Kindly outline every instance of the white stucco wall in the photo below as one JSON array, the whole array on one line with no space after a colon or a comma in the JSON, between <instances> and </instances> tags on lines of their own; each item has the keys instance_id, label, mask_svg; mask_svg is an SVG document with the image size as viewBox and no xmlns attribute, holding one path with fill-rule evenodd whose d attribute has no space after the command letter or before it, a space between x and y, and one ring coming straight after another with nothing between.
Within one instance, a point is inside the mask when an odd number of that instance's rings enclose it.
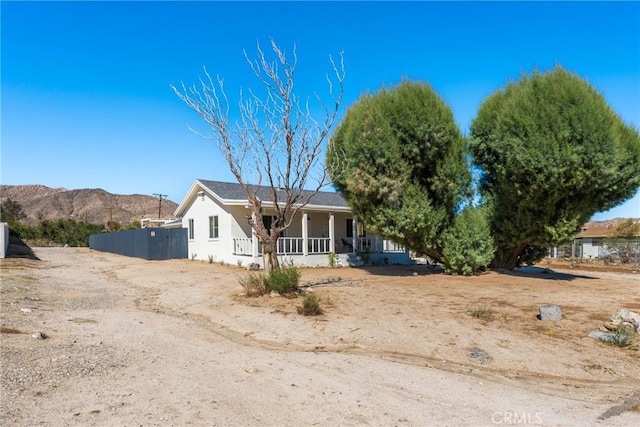
<instances>
[{"instance_id":1,"label":"white stucco wall","mask_svg":"<svg viewBox=\"0 0 640 427\"><path fill-rule=\"evenodd\" d=\"M0 223L0 258L5 258L7 253L9 242L9 230L8 223Z\"/></svg>"},{"instance_id":2,"label":"white stucco wall","mask_svg":"<svg viewBox=\"0 0 640 427\"><path fill-rule=\"evenodd\" d=\"M599 254L600 245L602 245L602 239L584 238L582 242L582 258L598 258Z\"/></svg>"},{"instance_id":3,"label":"white stucco wall","mask_svg":"<svg viewBox=\"0 0 640 427\"><path fill-rule=\"evenodd\" d=\"M188 254L189 258L198 260L209 261L210 255L215 262L221 261L230 262L227 259L232 252L232 244L233 244L231 231L234 220L226 208L210 197L205 194L204 197L197 195L191 202L182 219L182 227L189 229L189 220L193 218L194 226L194 239L188 238ZM209 239L209 216L218 216L219 237L216 239Z\"/></svg>"}]
</instances>

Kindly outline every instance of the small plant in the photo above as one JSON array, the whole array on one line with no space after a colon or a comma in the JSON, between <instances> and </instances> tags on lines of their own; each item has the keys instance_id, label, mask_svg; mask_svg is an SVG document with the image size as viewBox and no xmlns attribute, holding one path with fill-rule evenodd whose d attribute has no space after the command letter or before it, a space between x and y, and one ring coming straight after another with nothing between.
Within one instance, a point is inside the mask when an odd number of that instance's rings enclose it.
<instances>
[{"instance_id":1,"label":"small plant","mask_svg":"<svg viewBox=\"0 0 640 427\"><path fill-rule=\"evenodd\" d=\"M271 271L267 277L268 289L270 291L274 291L280 294L284 294L297 292L299 288L300 271L292 264Z\"/></svg>"},{"instance_id":2,"label":"small plant","mask_svg":"<svg viewBox=\"0 0 640 427\"><path fill-rule=\"evenodd\" d=\"M224 260L220 260L219 262L218 260L218 264L221 266L225 266L225 264Z\"/></svg>"},{"instance_id":3,"label":"small plant","mask_svg":"<svg viewBox=\"0 0 640 427\"><path fill-rule=\"evenodd\" d=\"M197 258L197 253L192 253L191 255L191 259L192 261L195 260L196 256Z\"/></svg>"},{"instance_id":4,"label":"small plant","mask_svg":"<svg viewBox=\"0 0 640 427\"><path fill-rule=\"evenodd\" d=\"M620 324L615 332L608 337L607 343L616 346L621 347L625 347L630 345L633 340L635 333L635 329L622 323Z\"/></svg>"},{"instance_id":5,"label":"small plant","mask_svg":"<svg viewBox=\"0 0 640 427\"><path fill-rule=\"evenodd\" d=\"M359 251L356 251L356 255L361 258L365 265L368 265L371 259L371 253L368 247L366 247Z\"/></svg>"},{"instance_id":6,"label":"small plant","mask_svg":"<svg viewBox=\"0 0 640 427\"><path fill-rule=\"evenodd\" d=\"M213 264L214 257L213 255L209 254L208 257L210 265L212 262Z\"/></svg>"},{"instance_id":7,"label":"small plant","mask_svg":"<svg viewBox=\"0 0 640 427\"><path fill-rule=\"evenodd\" d=\"M307 293L303 299L302 306L297 307L298 314L301 314L305 316L311 316L320 315L324 312L320 306L320 302L319 299L315 294L311 293Z\"/></svg>"},{"instance_id":8,"label":"small plant","mask_svg":"<svg viewBox=\"0 0 640 427\"><path fill-rule=\"evenodd\" d=\"M480 304L478 307L472 308L468 310L468 314L475 318L483 319L488 321L493 319L494 315L494 311L488 306L484 304Z\"/></svg>"},{"instance_id":9,"label":"small plant","mask_svg":"<svg viewBox=\"0 0 640 427\"><path fill-rule=\"evenodd\" d=\"M615 371L612 369L598 364L584 365L584 364L580 366L584 369L584 370L589 371L595 370L604 372L613 375L615 375Z\"/></svg>"},{"instance_id":10,"label":"small plant","mask_svg":"<svg viewBox=\"0 0 640 427\"><path fill-rule=\"evenodd\" d=\"M237 261L237 266L241 268L243 264L243 260L239 259Z\"/></svg>"},{"instance_id":11,"label":"small plant","mask_svg":"<svg viewBox=\"0 0 640 427\"><path fill-rule=\"evenodd\" d=\"M245 294L250 297L263 295L267 292L268 286L267 280L265 275L259 272L254 271L250 271L246 276L238 278L238 281L245 291Z\"/></svg>"},{"instance_id":12,"label":"small plant","mask_svg":"<svg viewBox=\"0 0 640 427\"><path fill-rule=\"evenodd\" d=\"M328 255L328 259L329 265L330 267L334 267L336 264L337 256L335 252L329 252Z\"/></svg>"}]
</instances>

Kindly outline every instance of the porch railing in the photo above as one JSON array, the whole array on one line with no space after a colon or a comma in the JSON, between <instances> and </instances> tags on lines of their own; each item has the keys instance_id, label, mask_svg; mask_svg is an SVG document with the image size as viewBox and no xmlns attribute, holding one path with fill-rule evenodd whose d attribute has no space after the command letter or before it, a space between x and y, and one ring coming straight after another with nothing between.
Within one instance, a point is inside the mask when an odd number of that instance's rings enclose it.
<instances>
[{"instance_id":1,"label":"porch railing","mask_svg":"<svg viewBox=\"0 0 640 427\"><path fill-rule=\"evenodd\" d=\"M277 253L285 255L294 254L303 254L303 239L296 237L280 237L277 242Z\"/></svg>"},{"instance_id":2,"label":"porch railing","mask_svg":"<svg viewBox=\"0 0 640 427\"><path fill-rule=\"evenodd\" d=\"M383 252L405 252L406 248L402 245L392 241L388 240L384 240L383 243Z\"/></svg>"},{"instance_id":3,"label":"porch railing","mask_svg":"<svg viewBox=\"0 0 640 427\"><path fill-rule=\"evenodd\" d=\"M365 237L360 237L358 240L360 250L367 250L374 253L383 252L404 252L406 247L391 241ZM279 237L277 244L277 253L283 255L300 255L304 253L304 241L302 237ZM330 238L322 237L309 237L307 240L307 252L310 254L325 254L333 251L334 249L330 247ZM245 255L250 256L253 254L252 245L252 238L242 237L233 237L233 253L236 255ZM262 248L258 242L258 256L262 255Z\"/></svg>"},{"instance_id":4,"label":"porch railing","mask_svg":"<svg viewBox=\"0 0 640 427\"><path fill-rule=\"evenodd\" d=\"M233 237L233 253L236 255L252 255L252 238L240 237Z\"/></svg>"},{"instance_id":5,"label":"porch railing","mask_svg":"<svg viewBox=\"0 0 640 427\"><path fill-rule=\"evenodd\" d=\"M310 237L308 240L308 254L322 254L331 252L334 250L330 246L330 238L321 238Z\"/></svg>"},{"instance_id":6,"label":"porch railing","mask_svg":"<svg viewBox=\"0 0 640 427\"><path fill-rule=\"evenodd\" d=\"M368 251L372 253L391 252L405 252L406 248L404 246L389 240L383 240L378 238L360 237L358 239L359 247L358 245L359 250L364 251Z\"/></svg>"}]
</instances>

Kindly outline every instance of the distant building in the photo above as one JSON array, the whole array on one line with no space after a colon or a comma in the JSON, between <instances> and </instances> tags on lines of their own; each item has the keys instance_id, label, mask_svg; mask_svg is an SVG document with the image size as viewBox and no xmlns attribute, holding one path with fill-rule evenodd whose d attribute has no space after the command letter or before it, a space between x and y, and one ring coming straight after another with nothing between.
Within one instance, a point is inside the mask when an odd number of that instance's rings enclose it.
<instances>
[{"instance_id":1,"label":"distant building","mask_svg":"<svg viewBox=\"0 0 640 427\"><path fill-rule=\"evenodd\" d=\"M619 261L624 263L626 261L637 262L635 259L631 260L626 259L631 253L634 257L640 250L640 226L632 236L617 236L617 230L621 223L627 219L618 218L613 220L600 222L590 222L584 225L581 231L575 236L571 242L566 245L550 248L549 254L549 258L563 258L576 260L581 262L591 260ZM633 219L635 222L640 224L640 219Z\"/></svg>"}]
</instances>

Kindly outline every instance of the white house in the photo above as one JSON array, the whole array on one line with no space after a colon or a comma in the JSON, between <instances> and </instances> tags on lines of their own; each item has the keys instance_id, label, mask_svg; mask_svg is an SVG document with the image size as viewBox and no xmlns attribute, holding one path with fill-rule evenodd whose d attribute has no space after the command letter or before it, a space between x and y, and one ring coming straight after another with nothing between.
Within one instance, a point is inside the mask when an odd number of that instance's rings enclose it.
<instances>
[{"instance_id":1,"label":"white house","mask_svg":"<svg viewBox=\"0 0 640 427\"><path fill-rule=\"evenodd\" d=\"M277 253L280 260L291 261L298 266L325 266L330 264L330 253L334 253L336 262L342 265L361 265L363 259L374 264L407 264L412 262L406 249L390 241L367 234L340 194L331 192L318 192L303 209L296 214L290 227L278 241ZM179 205L174 214L181 219L181 226L188 229L188 250L191 259L237 264L262 263L261 246L248 221L252 214L242 187L238 184L197 179ZM272 218L268 213L273 206L268 195L269 187L260 187L257 194L263 202L264 221L267 227Z\"/></svg>"},{"instance_id":2,"label":"white house","mask_svg":"<svg viewBox=\"0 0 640 427\"><path fill-rule=\"evenodd\" d=\"M620 249L636 254L640 248L640 235L615 238L615 229L620 223L621 218L602 222L590 222L584 225L579 233L575 235L572 241L565 246L550 248L548 258L569 258L582 261L587 260L595 260L620 256ZM640 219L635 219L636 223Z\"/></svg>"}]
</instances>

